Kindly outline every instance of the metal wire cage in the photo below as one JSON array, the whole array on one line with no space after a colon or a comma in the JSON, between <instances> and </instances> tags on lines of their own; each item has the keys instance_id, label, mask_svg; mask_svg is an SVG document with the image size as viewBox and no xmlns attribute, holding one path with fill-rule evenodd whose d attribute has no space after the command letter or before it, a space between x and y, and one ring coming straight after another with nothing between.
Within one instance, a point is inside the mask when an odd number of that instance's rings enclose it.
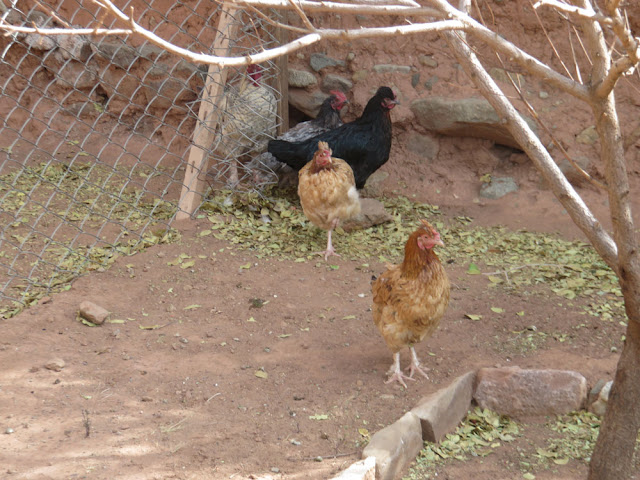
<instances>
[{"instance_id":1,"label":"metal wire cage","mask_svg":"<svg viewBox=\"0 0 640 480\"><path fill-rule=\"evenodd\" d=\"M0 38L0 112L3 120L0 132L0 316L10 317L52 290L63 288L79 274L108 265L119 254L129 254L152 244L169 240L182 191L193 188L184 184L184 166L192 148L197 147L213 160L211 170L196 172L201 176L207 173L213 181L235 173L235 185L246 175L237 160L262 150L280 120L274 110L267 113L274 116L263 120L268 127L257 136L242 122L265 114L237 92L250 80L246 68L229 69L214 95L202 100L203 86L222 80L208 65L197 65L164 50L137 36L88 37L80 35L48 36L33 33L12 35ZM211 53L217 35L229 35L229 51L234 55L246 55L278 44L272 26L261 17L236 9L222 32L217 29L223 6L207 0L172 2L124 1L121 10L132 11L135 22L171 43L194 52ZM6 6L1 16L9 24L44 27L89 27L101 22L105 28L118 28L115 20L106 15L92 2L65 0L31 4L16 1ZM262 64L260 84L276 102L281 96L273 86L279 71L273 63ZM217 128L197 118L203 102L208 102L219 119ZM195 126L210 130L206 144L194 144ZM197 205L203 201L207 192L197 191ZM243 108L251 114L238 119Z\"/></svg>"}]
</instances>

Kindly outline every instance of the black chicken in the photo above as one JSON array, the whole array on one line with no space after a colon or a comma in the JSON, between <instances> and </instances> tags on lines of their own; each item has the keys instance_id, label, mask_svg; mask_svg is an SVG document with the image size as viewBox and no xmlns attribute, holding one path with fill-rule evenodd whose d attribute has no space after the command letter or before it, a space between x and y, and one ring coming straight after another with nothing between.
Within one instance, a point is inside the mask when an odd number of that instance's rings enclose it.
<instances>
[{"instance_id":1,"label":"black chicken","mask_svg":"<svg viewBox=\"0 0 640 480\"><path fill-rule=\"evenodd\" d=\"M361 116L355 120L301 142L289 142L282 140L271 140L268 144L268 152L294 169L299 170L309 162L317 150L318 141L323 141L328 143L333 152L333 156L343 159L353 168L357 189L363 188L370 175L388 161L391 147L392 133L392 126L390 116L390 111L397 103L396 96L391 88L384 86L379 88L375 95L369 100Z\"/></svg>"}]
</instances>

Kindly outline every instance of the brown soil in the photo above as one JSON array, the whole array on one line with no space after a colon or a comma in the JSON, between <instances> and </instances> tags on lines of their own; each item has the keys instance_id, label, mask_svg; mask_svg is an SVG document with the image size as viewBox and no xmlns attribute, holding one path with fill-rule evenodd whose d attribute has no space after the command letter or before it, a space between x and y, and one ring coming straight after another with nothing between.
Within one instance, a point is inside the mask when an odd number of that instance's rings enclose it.
<instances>
[{"instance_id":1,"label":"brown soil","mask_svg":"<svg viewBox=\"0 0 640 480\"><path fill-rule=\"evenodd\" d=\"M408 389L383 383L392 358L372 322L370 279L386 267L374 257L367 263L338 257L328 265L256 257L225 242L196 234L207 225L197 220L180 225L183 235L180 243L156 246L132 257L120 258L109 270L79 278L68 291L55 295L2 324L0 343L0 477L20 479L190 479L255 478L269 474L275 479L328 478L359 458L370 434L393 422L425 396L471 369L494 365L570 369L584 373L590 384L614 374L624 327L583 314L579 300L571 304L543 289L531 292L489 288L487 277L466 275L467 265L455 261L446 267L453 285L451 304L435 337L417 347L431 374L410 384ZM388 173L383 190L441 206L445 222L457 215L471 216L476 224L559 233L566 238L583 238L526 158L520 155L501 160L491 153L490 141L441 138L438 160L425 161L403 146L414 129L407 106L412 98L434 94L462 97L474 93L469 80L455 67L443 41L436 38L368 41L357 45L324 45L315 50L357 51L355 71L378 63L419 64L415 54L397 58L398 51L433 55L440 63L435 91L414 91L409 80L380 76L368 79L369 85L391 84L413 95L392 113L397 124L391 160L382 170ZM539 419L522 419L532 425L517 444L497 449L493 456L437 467L438 478L483 480L521 477L521 460L543 443L547 434ZM591 122L586 108L567 103L546 113L549 124L561 126L558 135L580 153L596 159L596 146L575 145L574 136ZM481 175L514 175L521 191L496 201L478 198ZM124 321L91 328L76 320L78 304L89 299L112 312L111 319ZM586 464L572 460L567 465L536 469L536 479L585 478ZM619 94L625 134L636 126L635 87ZM585 184L579 190L602 222L608 224L606 195ZM533 325L548 336L534 345L524 340L521 332ZM370 94L370 88L356 85L352 108L358 112ZM632 189L636 192L639 170L635 146L629 150ZM194 267L184 269L166 264L184 252L196 259ZM44 368L52 359L62 359L66 365L60 372ZM531 83L531 100L544 110L536 94L543 86ZM483 320L475 323L464 316L470 312L483 315ZM503 307L505 313L492 315L491 306ZM515 21L514 37L525 36ZM597 175L601 166L594 164L591 173ZM564 23L555 30L565 32Z\"/></svg>"},{"instance_id":2,"label":"brown soil","mask_svg":"<svg viewBox=\"0 0 640 480\"><path fill-rule=\"evenodd\" d=\"M621 326L581 314L578 303L573 308L547 292L514 293L488 288L486 277L466 275L466 266L453 263L446 267L454 285L450 307L437 334L417 349L431 371L429 380L412 381L407 389L383 383L392 358L371 321L370 277L385 267L373 258L369 264L340 258L329 265L257 258L226 243L196 234L208 225L198 221L185 224L180 243L153 247L144 253L118 260L111 269L76 280L69 291L53 296L3 324L0 361L4 367L0 379L1 428L4 434L0 462L12 478L243 478L268 472L276 478L327 478L360 457L366 439L359 429L372 433L396 420L422 398L466 371L482 366L517 365L522 367L574 369L584 374L592 385L598 378L612 378L618 356L610 348L620 346ZM478 465L463 463L443 469L444 478L466 478L471 470L478 479L501 477L518 471L518 450L507 449ZM90 329L75 318L80 301L91 300L111 311L116 322ZM539 478L581 478L586 470L583 464L573 461L557 470L540 472ZM550 336L533 347L523 340L521 332L533 325ZM195 266L185 269L167 264L184 252L196 259ZM67 365L59 372L46 369L45 364L59 357ZM472 311L488 319L474 323L463 315ZM517 210L501 218L501 223L516 224ZM535 428L526 435L526 442L537 443L538 439ZM492 305L506 309L502 315L490 314ZM326 421L311 418L317 415L328 415Z\"/></svg>"}]
</instances>

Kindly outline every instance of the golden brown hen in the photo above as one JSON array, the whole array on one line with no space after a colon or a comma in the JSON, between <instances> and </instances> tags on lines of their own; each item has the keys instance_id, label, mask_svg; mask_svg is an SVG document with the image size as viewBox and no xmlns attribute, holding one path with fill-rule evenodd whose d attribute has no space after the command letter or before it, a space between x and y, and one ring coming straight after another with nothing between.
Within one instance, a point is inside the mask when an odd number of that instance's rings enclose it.
<instances>
[{"instance_id":1,"label":"golden brown hen","mask_svg":"<svg viewBox=\"0 0 640 480\"><path fill-rule=\"evenodd\" d=\"M325 255L325 262L331 254L338 256L332 245L332 230L338 226L339 222L357 215L360 211L360 202L358 193L355 186L354 174L351 168L344 160L331 157L332 152L327 143L320 141L312 160L300 170L299 175L298 193L304 213L309 220L318 227L328 230L327 249L323 252L317 252Z\"/></svg>"},{"instance_id":2,"label":"golden brown hen","mask_svg":"<svg viewBox=\"0 0 640 480\"><path fill-rule=\"evenodd\" d=\"M446 273L434 250L435 245L444 246L439 234L426 220L422 220L423 225L411 234L406 244L403 264L390 266L372 285L373 299L373 319L387 345L394 354L394 362L388 373L389 377L386 383L397 381L406 388L405 379L413 380L413 375L416 371L429 378L421 366L414 348L415 344L432 335L438 326L449 302L450 284ZM410 375L404 375L400 368L400 350L407 345L411 349Z\"/></svg>"}]
</instances>

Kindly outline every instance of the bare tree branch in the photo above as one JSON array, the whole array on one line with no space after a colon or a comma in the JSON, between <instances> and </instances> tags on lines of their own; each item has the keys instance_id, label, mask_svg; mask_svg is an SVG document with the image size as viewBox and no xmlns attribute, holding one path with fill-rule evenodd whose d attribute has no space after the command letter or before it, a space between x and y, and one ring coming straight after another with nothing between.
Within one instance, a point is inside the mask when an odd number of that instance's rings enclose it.
<instances>
[{"instance_id":1,"label":"bare tree branch","mask_svg":"<svg viewBox=\"0 0 640 480\"><path fill-rule=\"evenodd\" d=\"M316 31L316 29L310 21L306 14L303 11L296 3L295 0L289 0L289 1L291 5L298 14L302 20L309 30L310 31Z\"/></svg>"},{"instance_id":2,"label":"bare tree branch","mask_svg":"<svg viewBox=\"0 0 640 480\"><path fill-rule=\"evenodd\" d=\"M213 64L221 67L230 66L238 66L263 62L284 55L326 39L332 39L353 40L363 38L391 36L462 29L465 25L457 20L452 20L385 27L346 30L336 29L319 29L284 45L257 53L239 57L224 57L192 52L168 42L135 22L131 15L127 15L116 7L110 0L100 0L95 2L104 6L121 21L130 25L130 29L64 29L14 26L5 22L0 22L0 29L10 32L31 33L38 33L44 35L64 35L75 34L119 35L139 34L152 43L172 53L179 55L196 63Z\"/></svg>"},{"instance_id":3,"label":"bare tree branch","mask_svg":"<svg viewBox=\"0 0 640 480\"><path fill-rule=\"evenodd\" d=\"M536 58L530 55L464 13L456 9L444 0L428 0L430 4L443 11L447 17L463 22L467 28L464 29L467 33L482 41L518 64L528 72L547 81L551 85L581 100L586 101L590 98L588 88L564 76L541 62Z\"/></svg>"},{"instance_id":4,"label":"bare tree branch","mask_svg":"<svg viewBox=\"0 0 640 480\"><path fill-rule=\"evenodd\" d=\"M485 70L473 52L461 38L454 32L445 32L444 36L450 44L458 62L463 66L481 92L489 101L499 115L507 120L507 127L512 134L537 167L573 220L581 229L607 264L614 268L617 264L617 248L612 238L604 229L559 169L543 145Z\"/></svg>"},{"instance_id":5,"label":"bare tree branch","mask_svg":"<svg viewBox=\"0 0 640 480\"><path fill-rule=\"evenodd\" d=\"M574 80L569 70L561 57L549 35L547 30L544 25L537 12L536 6L530 0L530 4L533 6L533 11L535 15L539 25L542 29L544 34L554 53L554 54L564 69L568 77Z\"/></svg>"},{"instance_id":6,"label":"bare tree branch","mask_svg":"<svg viewBox=\"0 0 640 480\"><path fill-rule=\"evenodd\" d=\"M605 25L612 25L612 19L603 15L597 13L592 9L582 8L554 0L538 0L532 7L537 10L540 6L548 6L560 11L564 12L575 18L585 18L593 20Z\"/></svg>"},{"instance_id":7,"label":"bare tree branch","mask_svg":"<svg viewBox=\"0 0 640 480\"><path fill-rule=\"evenodd\" d=\"M389 2L370 2L373 4L368 4L368 2L357 3L321 2L304 0L298 1L296 0L296 4L304 11L317 12L325 12L361 14L382 15L389 15L422 16L429 17L444 18L442 12L431 8L423 7L417 4L412 5L407 2L407 5L390 5ZM239 7L251 5L259 8L287 9L292 8L288 0L226 0L223 4L229 4Z\"/></svg>"}]
</instances>

